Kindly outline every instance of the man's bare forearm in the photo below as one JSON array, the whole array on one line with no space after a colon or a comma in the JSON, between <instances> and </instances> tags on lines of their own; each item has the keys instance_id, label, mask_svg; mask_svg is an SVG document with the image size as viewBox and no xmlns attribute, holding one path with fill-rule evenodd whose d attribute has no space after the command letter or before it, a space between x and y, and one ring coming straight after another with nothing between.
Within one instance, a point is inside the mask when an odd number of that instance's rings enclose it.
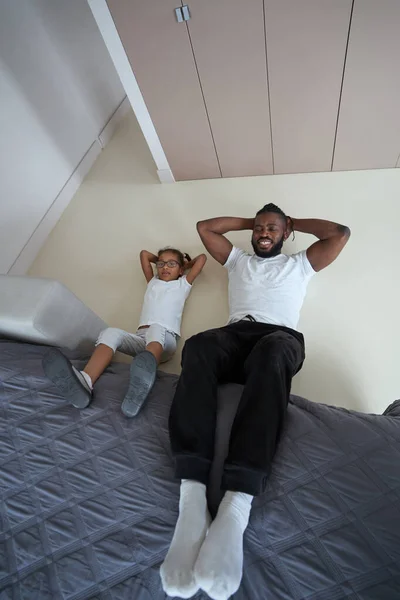
<instances>
[{"instance_id":1,"label":"man's bare forearm","mask_svg":"<svg viewBox=\"0 0 400 600\"><path fill-rule=\"evenodd\" d=\"M322 240L323 240L338 236L349 237L350 235L350 229L343 225L334 222L318 219L301 219L289 218L289 228L292 222L294 231L300 232L313 235Z\"/></svg>"},{"instance_id":2,"label":"man's bare forearm","mask_svg":"<svg viewBox=\"0 0 400 600\"><path fill-rule=\"evenodd\" d=\"M254 226L254 218L223 217L219 217L197 222L197 228L200 233L201 229L210 231L214 233L220 234L224 234L233 231L248 230L252 230Z\"/></svg>"},{"instance_id":3,"label":"man's bare forearm","mask_svg":"<svg viewBox=\"0 0 400 600\"><path fill-rule=\"evenodd\" d=\"M221 264L225 264L232 249L232 243L223 235L229 232L234 231L253 229L254 219L231 217L219 217L197 222L197 230L204 245L213 258Z\"/></svg>"}]
</instances>

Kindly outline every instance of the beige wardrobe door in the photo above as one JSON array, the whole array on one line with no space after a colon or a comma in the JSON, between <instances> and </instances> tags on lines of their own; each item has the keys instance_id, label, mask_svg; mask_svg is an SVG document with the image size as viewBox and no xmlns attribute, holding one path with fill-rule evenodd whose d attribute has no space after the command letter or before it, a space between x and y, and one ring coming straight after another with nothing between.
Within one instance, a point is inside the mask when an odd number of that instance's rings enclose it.
<instances>
[{"instance_id":1,"label":"beige wardrobe door","mask_svg":"<svg viewBox=\"0 0 400 600\"><path fill-rule=\"evenodd\" d=\"M400 0L355 0L347 56L334 160L334 170L367 169L395 167L399 156L400 146Z\"/></svg>"},{"instance_id":2,"label":"beige wardrobe door","mask_svg":"<svg viewBox=\"0 0 400 600\"><path fill-rule=\"evenodd\" d=\"M352 0L265 0L266 32L273 148L275 173L295 173L331 170L338 109L352 5Z\"/></svg>"},{"instance_id":3,"label":"beige wardrobe door","mask_svg":"<svg viewBox=\"0 0 400 600\"><path fill-rule=\"evenodd\" d=\"M183 180L220 177L220 171L197 73L187 29L184 23L177 23L174 9L181 4L175 0L106 0L135 75L174 176L178 180Z\"/></svg>"},{"instance_id":4,"label":"beige wardrobe door","mask_svg":"<svg viewBox=\"0 0 400 600\"><path fill-rule=\"evenodd\" d=\"M189 0L191 18L187 23L219 161L223 177L268 174L273 173L271 145L269 106L266 65L264 20L263 16L263 0Z\"/></svg>"}]
</instances>

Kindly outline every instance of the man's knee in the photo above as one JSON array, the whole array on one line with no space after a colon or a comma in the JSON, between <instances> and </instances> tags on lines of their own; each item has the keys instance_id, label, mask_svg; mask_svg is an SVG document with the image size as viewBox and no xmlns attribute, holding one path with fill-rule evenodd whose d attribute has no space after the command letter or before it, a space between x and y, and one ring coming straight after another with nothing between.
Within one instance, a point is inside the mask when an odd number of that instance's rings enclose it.
<instances>
[{"instance_id":1,"label":"man's knee","mask_svg":"<svg viewBox=\"0 0 400 600\"><path fill-rule=\"evenodd\" d=\"M268 349L271 351L280 352L286 347L294 344L298 344L298 341L290 334L284 331L277 331L268 335L267 335L260 339L257 345L262 349Z\"/></svg>"},{"instance_id":2,"label":"man's knee","mask_svg":"<svg viewBox=\"0 0 400 600\"><path fill-rule=\"evenodd\" d=\"M187 360L189 358L195 358L199 357L203 358L217 356L219 345L217 336L213 330L197 333L187 340L184 346L182 356L183 360Z\"/></svg>"},{"instance_id":3,"label":"man's knee","mask_svg":"<svg viewBox=\"0 0 400 600\"><path fill-rule=\"evenodd\" d=\"M264 363L268 362L268 364L274 363L279 364L286 363L299 364L303 359L303 347L300 341L290 334L284 331L277 331L261 338L254 348L249 357L251 363Z\"/></svg>"},{"instance_id":4,"label":"man's knee","mask_svg":"<svg viewBox=\"0 0 400 600\"><path fill-rule=\"evenodd\" d=\"M184 348L187 352L202 352L206 349L210 349L214 346L217 346L217 341L212 331L206 331L195 334L186 341Z\"/></svg>"}]
</instances>

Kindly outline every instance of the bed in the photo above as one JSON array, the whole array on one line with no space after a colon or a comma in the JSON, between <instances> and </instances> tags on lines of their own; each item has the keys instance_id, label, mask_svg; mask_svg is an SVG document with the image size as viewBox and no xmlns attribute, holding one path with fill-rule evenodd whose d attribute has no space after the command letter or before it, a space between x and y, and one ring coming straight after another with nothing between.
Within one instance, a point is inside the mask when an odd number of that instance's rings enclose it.
<instances>
[{"instance_id":1,"label":"bed","mask_svg":"<svg viewBox=\"0 0 400 600\"><path fill-rule=\"evenodd\" d=\"M178 377L160 372L151 396L138 418L128 420L121 414L120 405L128 380L129 365L116 363L111 365L95 387L95 398L89 408L81 412L67 404L44 374L41 362L47 346L0 339L0 599L137 600L160 600L166 598L160 584L159 569L172 537L178 509L179 483L174 478L166 421ZM395 402L381 415L367 415L311 402L292 395L285 426L265 495L256 498L244 542L244 577L234 600L398 600L400 596L400 401ZM219 482L231 425L242 388L234 384L220 387L215 459L210 479L210 507L215 511L220 497ZM206 600L207 595L199 591L195 600Z\"/></svg>"}]
</instances>

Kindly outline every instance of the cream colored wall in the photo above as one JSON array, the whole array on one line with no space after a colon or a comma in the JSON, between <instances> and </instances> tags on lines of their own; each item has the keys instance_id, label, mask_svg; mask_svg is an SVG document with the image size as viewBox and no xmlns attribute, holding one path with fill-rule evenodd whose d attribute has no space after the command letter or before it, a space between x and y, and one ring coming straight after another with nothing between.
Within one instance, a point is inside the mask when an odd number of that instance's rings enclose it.
<instances>
[{"instance_id":1,"label":"cream colored wall","mask_svg":"<svg viewBox=\"0 0 400 600\"><path fill-rule=\"evenodd\" d=\"M400 292L398 275L399 247L396 234L400 220L400 171L396 170L290 175L184 182L168 185L158 183L153 162L133 115L130 115L100 157L50 236L30 271L30 275L58 278L111 325L135 331L145 287L138 259L140 249L156 250L165 245L175 245L192 254L203 251L194 226L197 220L219 215L252 216L264 203L273 201L294 217L317 217L335 220L351 227L353 236L341 257L331 266L312 279L299 326L306 336L307 360L303 369L294 381L293 392L314 400L378 413L400 395L398 371L400 355L398 348ZM183 339L201 330L223 325L227 318L227 280L225 270L210 258L188 301L183 322ZM312 239L298 233L295 242L286 243L286 252L304 249ZM250 250L250 231L230 235L232 242ZM179 354L164 368L171 372L179 372Z\"/></svg>"}]
</instances>

